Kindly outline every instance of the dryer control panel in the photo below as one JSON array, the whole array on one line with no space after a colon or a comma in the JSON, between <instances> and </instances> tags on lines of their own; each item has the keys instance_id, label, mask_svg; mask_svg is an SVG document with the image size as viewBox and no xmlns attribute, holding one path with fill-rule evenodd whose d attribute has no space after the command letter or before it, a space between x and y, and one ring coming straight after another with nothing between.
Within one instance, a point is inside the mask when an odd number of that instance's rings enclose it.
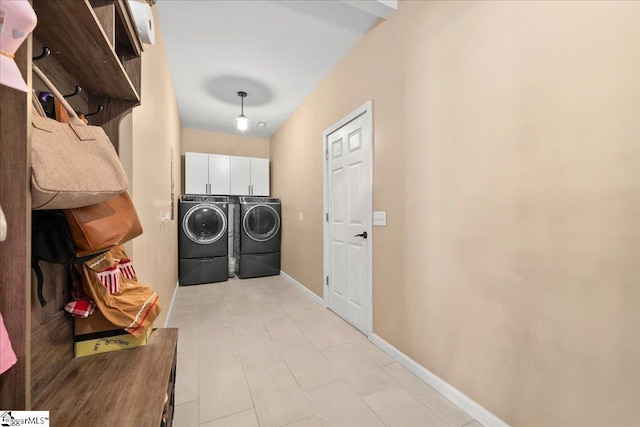
<instances>
[{"instance_id":1,"label":"dryer control panel","mask_svg":"<svg viewBox=\"0 0 640 427\"><path fill-rule=\"evenodd\" d=\"M183 202L197 202L220 203L228 203L230 199L226 196L222 196L190 195L183 195L180 200Z\"/></svg>"}]
</instances>

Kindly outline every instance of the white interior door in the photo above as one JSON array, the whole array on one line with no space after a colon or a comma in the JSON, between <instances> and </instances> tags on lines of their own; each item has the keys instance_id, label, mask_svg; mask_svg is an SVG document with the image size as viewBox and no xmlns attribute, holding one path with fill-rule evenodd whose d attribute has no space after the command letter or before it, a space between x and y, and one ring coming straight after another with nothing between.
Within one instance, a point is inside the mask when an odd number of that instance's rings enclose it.
<instances>
[{"instance_id":1,"label":"white interior door","mask_svg":"<svg viewBox=\"0 0 640 427\"><path fill-rule=\"evenodd\" d=\"M327 304L330 309L367 335L370 333L371 301L372 288L371 279L371 211L371 139L369 122L370 114L363 114L328 135L327 139L328 213L328 293Z\"/></svg>"}]
</instances>

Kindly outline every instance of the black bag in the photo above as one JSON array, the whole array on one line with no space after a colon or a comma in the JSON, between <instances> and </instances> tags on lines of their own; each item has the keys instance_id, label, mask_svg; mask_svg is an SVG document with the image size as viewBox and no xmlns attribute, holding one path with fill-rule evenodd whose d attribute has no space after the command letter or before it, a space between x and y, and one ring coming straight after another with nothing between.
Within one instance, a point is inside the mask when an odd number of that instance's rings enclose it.
<instances>
[{"instance_id":1,"label":"black bag","mask_svg":"<svg viewBox=\"0 0 640 427\"><path fill-rule=\"evenodd\" d=\"M42 293L42 289L44 278L41 269L39 265L39 261L61 264L71 264L82 263L95 257L99 254L94 254L83 257L76 257L76 251L69 226L64 213L60 210L34 210L32 213L32 244L31 265L35 273L37 280L37 293L41 306L45 306L46 302Z\"/></svg>"}]
</instances>

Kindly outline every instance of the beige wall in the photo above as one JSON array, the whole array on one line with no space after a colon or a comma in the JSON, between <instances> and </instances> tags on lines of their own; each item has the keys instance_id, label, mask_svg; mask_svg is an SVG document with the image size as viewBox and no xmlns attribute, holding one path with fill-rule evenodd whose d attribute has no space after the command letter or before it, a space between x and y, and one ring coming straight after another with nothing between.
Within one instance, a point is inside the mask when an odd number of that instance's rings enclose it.
<instances>
[{"instance_id":1,"label":"beige wall","mask_svg":"<svg viewBox=\"0 0 640 427\"><path fill-rule=\"evenodd\" d=\"M370 98L374 106L374 210L388 211L388 228L374 228L374 332L511 425L640 425L639 192L640 59L638 2L430 2L401 2L398 13L369 32L271 138L272 194L283 199L283 270L322 296L322 132Z\"/></svg>"},{"instance_id":2,"label":"beige wall","mask_svg":"<svg viewBox=\"0 0 640 427\"><path fill-rule=\"evenodd\" d=\"M131 169L130 174L133 199L144 230L143 234L132 241L131 254L139 280L155 289L159 296L163 310L156 322L156 326L163 326L178 278L177 227L177 220L161 223L161 211L171 211L171 152L174 158L173 175L176 196L179 192L181 172L180 151L181 128L177 105L158 17L155 15L156 29L156 42L155 46L145 45L142 57L142 75L141 106L135 108L130 118L125 118L121 124L121 130L131 129L132 137L129 143ZM177 207L173 208L177 217Z\"/></svg>"},{"instance_id":3,"label":"beige wall","mask_svg":"<svg viewBox=\"0 0 640 427\"><path fill-rule=\"evenodd\" d=\"M184 128L182 130L182 156L186 152L196 152L262 158L269 158L269 140L263 138L251 137L239 134L231 134Z\"/></svg>"}]
</instances>

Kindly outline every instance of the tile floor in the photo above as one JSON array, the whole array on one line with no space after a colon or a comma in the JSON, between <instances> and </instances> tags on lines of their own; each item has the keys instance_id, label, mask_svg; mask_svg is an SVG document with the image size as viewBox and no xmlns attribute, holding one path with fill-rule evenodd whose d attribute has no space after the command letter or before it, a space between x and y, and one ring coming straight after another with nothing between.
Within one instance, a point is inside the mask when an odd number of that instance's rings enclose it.
<instances>
[{"instance_id":1,"label":"tile floor","mask_svg":"<svg viewBox=\"0 0 640 427\"><path fill-rule=\"evenodd\" d=\"M180 328L178 357L174 427L204 426L208 427L227 426L421 426L480 427L479 423L368 341L366 337L330 311L322 307L280 275L266 278L240 280L236 278L220 283L179 288L169 325Z\"/></svg>"}]
</instances>

